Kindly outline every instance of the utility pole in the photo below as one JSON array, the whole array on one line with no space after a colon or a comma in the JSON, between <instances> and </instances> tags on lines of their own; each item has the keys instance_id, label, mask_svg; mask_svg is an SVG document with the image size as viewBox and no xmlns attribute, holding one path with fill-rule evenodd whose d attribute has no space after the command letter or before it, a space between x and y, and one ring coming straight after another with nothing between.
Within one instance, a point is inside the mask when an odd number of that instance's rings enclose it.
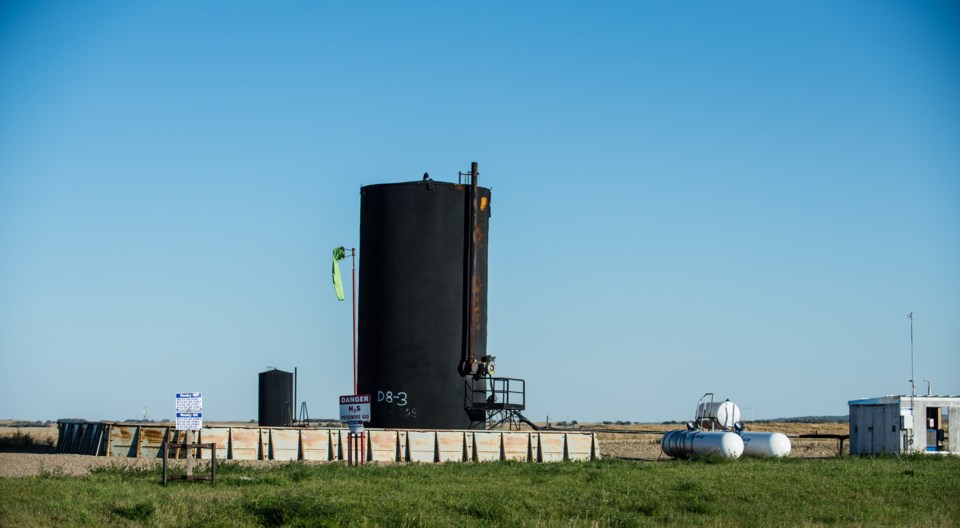
<instances>
[{"instance_id":1,"label":"utility pole","mask_svg":"<svg viewBox=\"0 0 960 528\"><path fill-rule=\"evenodd\" d=\"M911 359L911 377L910 381L911 385L910 414L910 420L916 423L914 419L915 405L914 399L915 399L914 359L913 317L913 312L909 312L908 317L910 320L910 337ZM912 426L911 428L905 431L906 435L906 441L908 446L907 451L913 451L914 445L914 430Z\"/></svg>"},{"instance_id":2,"label":"utility pole","mask_svg":"<svg viewBox=\"0 0 960 528\"><path fill-rule=\"evenodd\" d=\"M357 305L356 278L356 248L350 248L349 253L352 263L352 272L351 276L352 284L352 314L353 330L352 334L353 340L353 380L354 394L357 393ZM340 270L338 261L346 258L348 250L343 246L333 249L333 283L337 294L338 300L343 301L344 297L340 275Z\"/></svg>"}]
</instances>

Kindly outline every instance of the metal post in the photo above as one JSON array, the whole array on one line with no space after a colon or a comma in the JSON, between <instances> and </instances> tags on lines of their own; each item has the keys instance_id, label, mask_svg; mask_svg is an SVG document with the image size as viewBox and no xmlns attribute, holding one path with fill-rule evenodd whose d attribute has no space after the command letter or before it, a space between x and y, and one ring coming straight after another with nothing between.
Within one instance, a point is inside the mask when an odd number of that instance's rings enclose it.
<instances>
[{"instance_id":1,"label":"metal post","mask_svg":"<svg viewBox=\"0 0 960 528\"><path fill-rule=\"evenodd\" d=\"M915 397L916 393L915 389L914 368L914 351L913 312L907 315L910 320L910 333L911 355L911 396Z\"/></svg>"},{"instance_id":2,"label":"metal post","mask_svg":"<svg viewBox=\"0 0 960 528\"><path fill-rule=\"evenodd\" d=\"M363 439L364 433L348 433L348 443L349 447L348 462L349 465L362 465L365 458L363 446Z\"/></svg>"},{"instance_id":3,"label":"metal post","mask_svg":"<svg viewBox=\"0 0 960 528\"><path fill-rule=\"evenodd\" d=\"M356 248L351 248L352 266L352 286L353 308L353 345L354 379L354 394L358 394L357 373L357 311L356 278Z\"/></svg>"},{"instance_id":4,"label":"metal post","mask_svg":"<svg viewBox=\"0 0 960 528\"><path fill-rule=\"evenodd\" d=\"M910 334L911 356L911 377L910 381L911 385L910 414L910 418L915 424L916 422L914 414L915 412L915 390L914 367L914 350L913 327L913 311L907 315L910 320ZM910 427L907 431L908 452L914 451L914 427Z\"/></svg>"},{"instance_id":5,"label":"metal post","mask_svg":"<svg viewBox=\"0 0 960 528\"><path fill-rule=\"evenodd\" d=\"M349 432L347 438L348 465L365 465L366 455L365 445L366 443L365 432L357 433Z\"/></svg>"}]
</instances>

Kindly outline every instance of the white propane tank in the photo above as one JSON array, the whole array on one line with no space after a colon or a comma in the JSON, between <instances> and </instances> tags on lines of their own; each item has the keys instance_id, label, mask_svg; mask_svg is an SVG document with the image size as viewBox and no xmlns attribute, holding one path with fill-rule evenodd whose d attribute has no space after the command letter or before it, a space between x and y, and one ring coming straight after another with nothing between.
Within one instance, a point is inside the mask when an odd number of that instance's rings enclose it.
<instances>
[{"instance_id":1,"label":"white propane tank","mask_svg":"<svg viewBox=\"0 0 960 528\"><path fill-rule=\"evenodd\" d=\"M664 436L661 444L664 454L676 458L684 458L694 455L715 455L725 458L739 458L744 450L744 442L737 434L730 432L717 432L674 430L667 432Z\"/></svg>"},{"instance_id":2,"label":"white propane tank","mask_svg":"<svg viewBox=\"0 0 960 528\"><path fill-rule=\"evenodd\" d=\"M718 426L724 428L733 428L734 424L740 421L741 415L739 407L731 401L727 400L722 402L704 402L699 405L697 411L697 418L702 419L715 420Z\"/></svg>"},{"instance_id":3,"label":"white propane tank","mask_svg":"<svg viewBox=\"0 0 960 528\"><path fill-rule=\"evenodd\" d=\"M750 432L744 431L739 434L744 444L743 455L753 457L774 457L776 458L789 456L792 447L790 439L784 434L777 432Z\"/></svg>"}]
</instances>

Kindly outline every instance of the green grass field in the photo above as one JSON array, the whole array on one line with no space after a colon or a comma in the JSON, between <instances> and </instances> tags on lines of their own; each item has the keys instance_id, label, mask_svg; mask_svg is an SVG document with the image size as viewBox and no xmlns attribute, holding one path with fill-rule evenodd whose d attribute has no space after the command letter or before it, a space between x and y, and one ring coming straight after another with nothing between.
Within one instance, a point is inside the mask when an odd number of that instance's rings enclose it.
<instances>
[{"instance_id":1,"label":"green grass field","mask_svg":"<svg viewBox=\"0 0 960 528\"><path fill-rule=\"evenodd\" d=\"M206 482L173 482L163 488L159 469L135 470L112 467L87 477L68 477L48 474L37 477L0 479L0 526L476 526L641 526L645 525L720 526L960 526L960 458L918 456L901 458L857 458L724 461L710 458L689 461L635 462L608 460L585 463L526 464L506 463L346 467L342 464L308 465L293 463L259 468L221 462L215 487Z\"/></svg>"}]
</instances>

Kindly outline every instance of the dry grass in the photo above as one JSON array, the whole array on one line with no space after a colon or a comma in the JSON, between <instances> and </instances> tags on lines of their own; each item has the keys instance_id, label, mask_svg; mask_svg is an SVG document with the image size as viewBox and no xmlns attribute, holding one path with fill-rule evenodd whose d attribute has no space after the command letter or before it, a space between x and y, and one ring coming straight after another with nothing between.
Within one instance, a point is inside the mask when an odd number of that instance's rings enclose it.
<instances>
[{"instance_id":1,"label":"dry grass","mask_svg":"<svg viewBox=\"0 0 960 528\"><path fill-rule=\"evenodd\" d=\"M5 421L0 423L0 451L16 452L47 453L54 451L58 437L56 424L37 427L31 426L27 427L15 426L19 422Z\"/></svg>"},{"instance_id":2,"label":"dry grass","mask_svg":"<svg viewBox=\"0 0 960 528\"><path fill-rule=\"evenodd\" d=\"M33 438L39 443L44 443L51 442L55 444L58 437L58 431L56 423L53 423L42 426L32 426L26 427L22 425L25 422L9 420L2 420L0 423L0 437L6 437L18 434L27 435Z\"/></svg>"}]
</instances>

